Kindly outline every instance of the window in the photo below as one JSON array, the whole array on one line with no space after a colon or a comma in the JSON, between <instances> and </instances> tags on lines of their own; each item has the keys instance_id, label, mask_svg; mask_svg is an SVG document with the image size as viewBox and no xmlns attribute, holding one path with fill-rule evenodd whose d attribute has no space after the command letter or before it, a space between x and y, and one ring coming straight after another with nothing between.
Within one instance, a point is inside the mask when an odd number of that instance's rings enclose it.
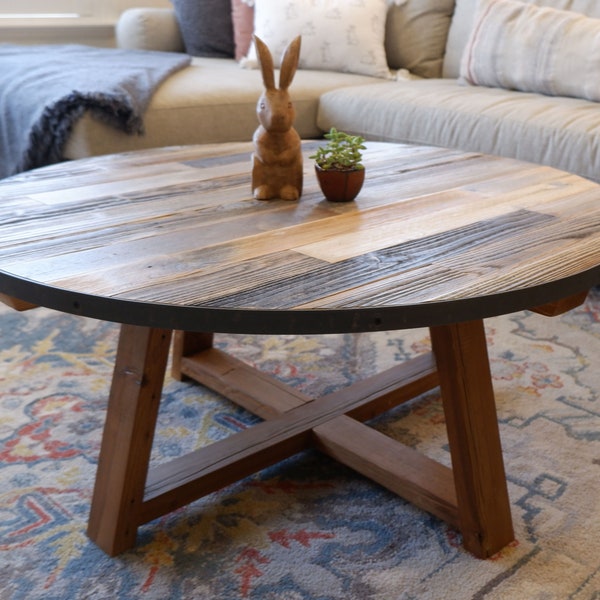
<instances>
[{"instance_id":1,"label":"window","mask_svg":"<svg viewBox=\"0 0 600 600\"><path fill-rule=\"evenodd\" d=\"M25 0L18 2L14 0L0 0L0 18L5 19L40 18L69 18L88 17L94 15L94 0Z\"/></svg>"},{"instance_id":2,"label":"window","mask_svg":"<svg viewBox=\"0 0 600 600\"><path fill-rule=\"evenodd\" d=\"M0 21L0 26L10 26L10 22L29 20L33 18L37 21L61 19L74 20L80 18L97 20L116 19L125 9L138 6L145 7L157 7L168 8L173 7L169 0L0 0Z\"/></svg>"},{"instance_id":3,"label":"window","mask_svg":"<svg viewBox=\"0 0 600 600\"><path fill-rule=\"evenodd\" d=\"M121 13L129 7L143 6L167 8L172 6L169 0L0 0L0 42L30 44L67 43L77 43L98 46L114 46L114 26Z\"/></svg>"}]
</instances>

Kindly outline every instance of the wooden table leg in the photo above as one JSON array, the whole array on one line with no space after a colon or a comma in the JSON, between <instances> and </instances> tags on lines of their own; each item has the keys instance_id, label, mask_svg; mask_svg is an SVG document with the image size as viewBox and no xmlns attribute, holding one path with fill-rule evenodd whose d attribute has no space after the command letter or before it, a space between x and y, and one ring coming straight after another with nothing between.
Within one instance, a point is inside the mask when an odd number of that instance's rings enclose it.
<instances>
[{"instance_id":1,"label":"wooden table leg","mask_svg":"<svg viewBox=\"0 0 600 600\"><path fill-rule=\"evenodd\" d=\"M197 332L175 331L173 342L173 349L171 374L174 379L182 382L186 377L182 370L182 358L212 348L214 339L214 333L206 332Z\"/></svg>"},{"instance_id":2,"label":"wooden table leg","mask_svg":"<svg viewBox=\"0 0 600 600\"><path fill-rule=\"evenodd\" d=\"M466 549L482 559L495 553L514 539L483 321L430 328L438 374L424 356L314 402L286 386L212 347L212 333L176 333L174 357L174 377L190 376L265 417L282 421L273 433L266 422L247 434L253 438L242 448L252 459L248 472L261 468L254 457L259 456L262 448L300 436L302 443L274 458L269 450L269 459L278 460L311 443L310 430L316 446L461 528ZM124 325L121 332L88 529L88 536L110 556L134 547L138 525L188 502L213 488L204 481L217 477L220 486L231 462L235 472L240 451L235 438L220 445L235 445L232 458L216 444L154 469L149 476L148 467L168 354L171 331ZM453 469L430 464L431 460L415 456L350 418L365 419L405 400L409 391L419 393L435 384L440 379ZM390 468L379 464L378 456L393 457ZM341 425L352 428L353 434L340 434ZM394 461L408 465L400 470ZM357 447L347 444L355 438Z\"/></svg>"},{"instance_id":3,"label":"wooden table leg","mask_svg":"<svg viewBox=\"0 0 600 600\"><path fill-rule=\"evenodd\" d=\"M169 350L171 331L122 324L99 461L87 532L89 537L108 554L113 556L134 546L136 538L137 528L140 523L139 513L143 500L150 456Z\"/></svg>"},{"instance_id":4,"label":"wooden table leg","mask_svg":"<svg viewBox=\"0 0 600 600\"><path fill-rule=\"evenodd\" d=\"M436 359L448 434L458 505L459 520L465 548L477 557L488 558L514 539L514 535L508 494L483 322L479 320L430 328L433 349Z\"/></svg>"}]
</instances>

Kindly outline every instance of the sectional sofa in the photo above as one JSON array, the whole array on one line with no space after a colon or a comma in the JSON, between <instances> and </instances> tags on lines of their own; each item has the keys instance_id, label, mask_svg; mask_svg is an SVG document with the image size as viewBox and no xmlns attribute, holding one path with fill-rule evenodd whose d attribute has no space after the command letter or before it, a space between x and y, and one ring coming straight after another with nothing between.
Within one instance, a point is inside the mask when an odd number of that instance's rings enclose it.
<instances>
[{"instance_id":1,"label":"sectional sofa","mask_svg":"<svg viewBox=\"0 0 600 600\"><path fill-rule=\"evenodd\" d=\"M318 137L332 126L375 140L417 143L489 153L556 167L600 181L600 2L596 0L363 0L286 0L254 0L253 8L233 1L232 33L234 44L232 52L194 47L193 33L200 20L186 17L184 0L176 0L173 9L133 9L123 13L116 30L118 47L195 53L192 64L170 77L156 92L145 116L145 135L126 135L86 116L78 123L67 145L66 159L166 145L250 140L257 123L254 107L263 85L247 41L250 27L277 53L294 32L302 33L302 62L290 90L297 110L296 127L303 138ZM235 7L245 10L245 29L236 22ZM196 28L211 32L210 22Z\"/></svg>"}]
</instances>

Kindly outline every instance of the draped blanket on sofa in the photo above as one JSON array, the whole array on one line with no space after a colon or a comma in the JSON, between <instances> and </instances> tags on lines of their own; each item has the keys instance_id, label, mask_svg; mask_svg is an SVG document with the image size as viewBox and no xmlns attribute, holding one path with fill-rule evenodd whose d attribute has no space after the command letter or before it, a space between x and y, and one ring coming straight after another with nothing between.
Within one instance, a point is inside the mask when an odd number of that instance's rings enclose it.
<instances>
[{"instance_id":1,"label":"draped blanket on sofa","mask_svg":"<svg viewBox=\"0 0 600 600\"><path fill-rule=\"evenodd\" d=\"M86 111L90 111L94 116L128 133L143 133L143 115L155 90L170 74L190 64L190 56L175 53L90 47L81 45L45 45L25 46L2 44L0 48L0 178L37 167L62 161L64 147L75 123Z\"/></svg>"}]
</instances>

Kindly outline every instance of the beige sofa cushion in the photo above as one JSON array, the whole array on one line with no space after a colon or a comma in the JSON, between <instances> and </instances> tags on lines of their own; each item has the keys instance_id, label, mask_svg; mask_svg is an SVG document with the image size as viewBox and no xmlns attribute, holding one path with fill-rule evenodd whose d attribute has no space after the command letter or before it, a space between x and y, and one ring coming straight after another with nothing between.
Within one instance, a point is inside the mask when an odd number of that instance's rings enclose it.
<instances>
[{"instance_id":1,"label":"beige sofa cushion","mask_svg":"<svg viewBox=\"0 0 600 600\"><path fill-rule=\"evenodd\" d=\"M145 135L128 135L104 124L87 115L78 122L66 148L66 158L71 158L171 145L251 140L254 131L258 125L256 114L256 103L263 89L260 71L242 69L234 59L194 58L191 66L175 74L162 84L155 94L144 117ZM326 91L347 86L382 83L386 81L358 75L319 71L302 70L297 72L290 90L297 112L295 127L303 138L317 137L324 133L315 125L319 98Z\"/></svg>"},{"instance_id":2,"label":"beige sofa cushion","mask_svg":"<svg viewBox=\"0 0 600 600\"><path fill-rule=\"evenodd\" d=\"M471 33L475 14L479 5L479 0L456 0L455 12L449 30L443 66L443 77L457 78L460 74L461 59ZM519 0L527 3L539 6L545 6L561 10L568 10L596 18L600 18L600 0Z\"/></svg>"},{"instance_id":3,"label":"beige sofa cushion","mask_svg":"<svg viewBox=\"0 0 600 600\"><path fill-rule=\"evenodd\" d=\"M487 0L476 17L470 38L463 54L460 75L467 83L555 95L579 97L594 101L600 101L600 54L597 49L600 38L600 19L591 18L578 13L531 5L515 0Z\"/></svg>"},{"instance_id":4,"label":"beige sofa cushion","mask_svg":"<svg viewBox=\"0 0 600 600\"><path fill-rule=\"evenodd\" d=\"M118 48L127 49L154 50L177 52L184 52L184 45L174 11L169 8L164 9L156 8L132 8L123 12L116 24L115 31L116 44Z\"/></svg>"},{"instance_id":5,"label":"beige sofa cushion","mask_svg":"<svg viewBox=\"0 0 600 600\"><path fill-rule=\"evenodd\" d=\"M454 9L455 0L407 0L399 6L393 5L389 10L386 25L385 47L389 66L393 69L405 68L422 77L441 77L443 60L451 20Z\"/></svg>"},{"instance_id":6,"label":"beige sofa cushion","mask_svg":"<svg viewBox=\"0 0 600 600\"><path fill-rule=\"evenodd\" d=\"M598 105L587 100L522 93L496 88L466 86L453 79L422 79L408 82L386 82L377 86L365 86L327 93L322 96L317 124L324 130L334 125L340 129L363 135L369 139L427 144L499 155L556 167L600 181L600 122Z\"/></svg>"}]
</instances>

